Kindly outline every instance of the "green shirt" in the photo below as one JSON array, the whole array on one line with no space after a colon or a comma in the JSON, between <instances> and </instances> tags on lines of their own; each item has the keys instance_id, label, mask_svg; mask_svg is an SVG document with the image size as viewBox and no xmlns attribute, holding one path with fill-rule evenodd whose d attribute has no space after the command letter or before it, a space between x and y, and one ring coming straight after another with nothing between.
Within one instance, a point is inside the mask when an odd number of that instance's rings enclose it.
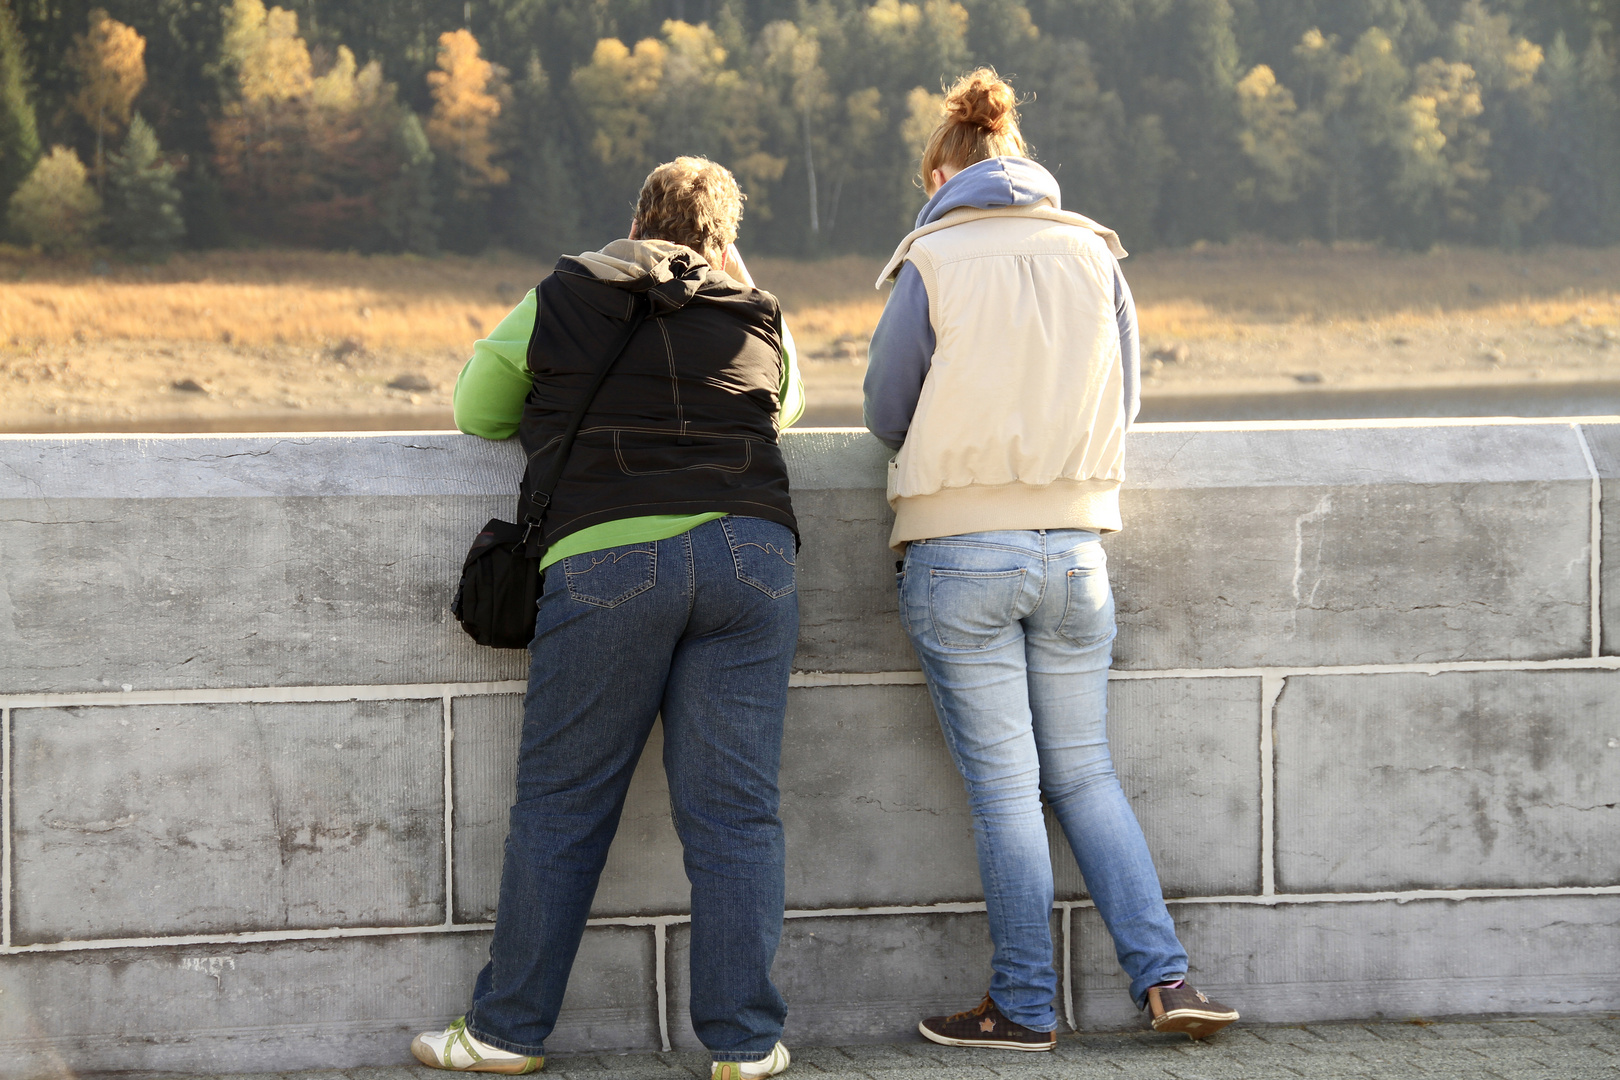
<instances>
[{"instance_id":1,"label":"green shirt","mask_svg":"<svg viewBox=\"0 0 1620 1080\"><path fill-rule=\"evenodd\" d=\"M484 338L476 342L472 354L459 375L453 397L455 421L461 432L497 440L509 438L517 432L533 377L527 366L527 349L539 307L534 289ZM726 515L722 512L636 516L601 523L568 535L548 549L541 563L542 569L563 558L595 550L669 538ZM805 396L793 341L784 321L782 328L783 352L783 376L780 391L779 427L786 428L798 420L804 412Z\"/></svg>"}]
</instances>

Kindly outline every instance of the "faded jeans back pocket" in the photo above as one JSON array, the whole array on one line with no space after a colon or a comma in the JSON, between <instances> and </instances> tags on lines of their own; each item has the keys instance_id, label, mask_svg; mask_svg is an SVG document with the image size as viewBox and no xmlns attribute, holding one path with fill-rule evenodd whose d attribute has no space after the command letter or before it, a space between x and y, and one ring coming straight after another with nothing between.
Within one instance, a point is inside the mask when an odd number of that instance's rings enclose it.
<instances>
[{"instance_id":1,"label":"faded jeans back pocket","mask_svg":"<svg viewBox=\"0 0 1620 1080\"><path fill-rule=\"evenodd\" d=\"M732 555L737 579L774 599L793 593L796 588L796 546L792 532L783 525L757 518L730 516L720 519Z\"/></svg>"},{"instance_id":2,"label":"faded jeans back pocket","mask_svg":"<svg viewBox=\"0 0 1620 1080\"><path fill-rule=\"evenodd\" d=\"M1071 568L1065 574L1065 606L1062 620L1057 629L1058 634L1075 645L1087 648L1113 638L1115 627L1113 598L1105 565L1100 560L1096 565Z\"/></svg>"},{"instance_id":3,"label":"faded jeans back pocket","mask_svg":"<svg viewBox=\"0 0 1620 1080\"><path fill-rule=\"evenodd\" d=\"M956 649L978 649L989 645L1014 619L1014 612L1023 587L1026 571L1022 568L1003 571L985 572L929 568L928 607L935 634L941 646Z\"/></svg>"},{"instance_id":4,"label":"faded jeans back pocket","mask_svg":"<svg viewBox=\"0 0 1620 1080\"><path fill-rule=\"evenodd\" d=\"M598 607L613 608L653 587L656 582L656 544L608 548L566 557L560 561L566 578L568 592L573 599Z\"/></svg>"}]
</instances>

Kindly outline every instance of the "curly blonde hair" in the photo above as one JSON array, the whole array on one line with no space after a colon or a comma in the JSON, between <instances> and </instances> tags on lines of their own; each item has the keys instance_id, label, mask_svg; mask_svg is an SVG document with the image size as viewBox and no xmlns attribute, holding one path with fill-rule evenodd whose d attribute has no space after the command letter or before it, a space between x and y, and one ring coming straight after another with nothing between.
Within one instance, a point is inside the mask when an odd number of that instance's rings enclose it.
<instances>
[{"instance_id":1,"label":"curly blonde hair","mask_svg":"<svg viewBox=\"0 0 1620 1080\"><path fill-rule=\"evenodd\" d=\"M683 156L655 168L644 181L635 213L636 235L642 239L660 239L687 246L717 266L727 247L735 241L745 198L730 171L717 163L701 157Z\"/></svg>"}]
</instances>

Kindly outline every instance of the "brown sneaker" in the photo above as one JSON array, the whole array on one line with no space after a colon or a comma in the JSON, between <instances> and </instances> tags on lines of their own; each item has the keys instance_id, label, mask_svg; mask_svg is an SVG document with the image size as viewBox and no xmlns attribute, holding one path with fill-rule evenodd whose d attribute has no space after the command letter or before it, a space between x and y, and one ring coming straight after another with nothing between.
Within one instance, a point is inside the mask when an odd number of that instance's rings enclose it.
<instances>
[{"instance_id":1,"label":"brown sneaker","mask_svg":"<svg viewBox=\"0 0 1620 1080\"><path fill-rule=\"evenodd\" d=\"M1210 999L1206 995L1183 982L1176 986L1155 986L1148 989L1148 1006L1154 1030L1164 1032L1183 1032L1196 1040L1208 1037L1240 1017L1237 1011Z\"/></svg>"},{"instance_id":2,"label":"brown sneaker","mask_svg":"<svg viewBox=\"0 0 1620 1080\"><path fill-rule=\"evenodd\" d=\"M1013 1022L1002 1015L987 994L983 1001L974 1009L949 1016L932 1017L919 1022L919 1031L926 1038L936 1043L951 1046L996 1048L1035 1052L1052 1050L1056 1042L1056 1032L1038 1032Z\"/></svg>"}]
</instances>

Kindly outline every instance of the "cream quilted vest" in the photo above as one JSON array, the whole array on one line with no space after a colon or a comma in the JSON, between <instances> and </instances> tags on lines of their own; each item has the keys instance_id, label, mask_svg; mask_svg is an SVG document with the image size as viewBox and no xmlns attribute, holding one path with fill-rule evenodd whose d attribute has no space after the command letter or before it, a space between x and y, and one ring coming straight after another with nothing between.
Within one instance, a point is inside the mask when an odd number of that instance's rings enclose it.
<instances>
[{"instance_id":1,"label":"cream quilted vest","mask_svg":"<svg viewBox=\"0 0 1620 1080\"><path fill-rule=\"evenodd\" d=\"M1125 400L1111 256L1125 256L1115 233L1082 216L1038 205L987 210L961 208L907 236L885 269L885 280L905 261L914 263L926 288L937 346L904 444L889 468L888 499L897 516L890 543L897 552L912 540L988 530L1079 528L1110 532L1121 527L1117 494L1124 475Z\"/></svg>"}]
</instances>

